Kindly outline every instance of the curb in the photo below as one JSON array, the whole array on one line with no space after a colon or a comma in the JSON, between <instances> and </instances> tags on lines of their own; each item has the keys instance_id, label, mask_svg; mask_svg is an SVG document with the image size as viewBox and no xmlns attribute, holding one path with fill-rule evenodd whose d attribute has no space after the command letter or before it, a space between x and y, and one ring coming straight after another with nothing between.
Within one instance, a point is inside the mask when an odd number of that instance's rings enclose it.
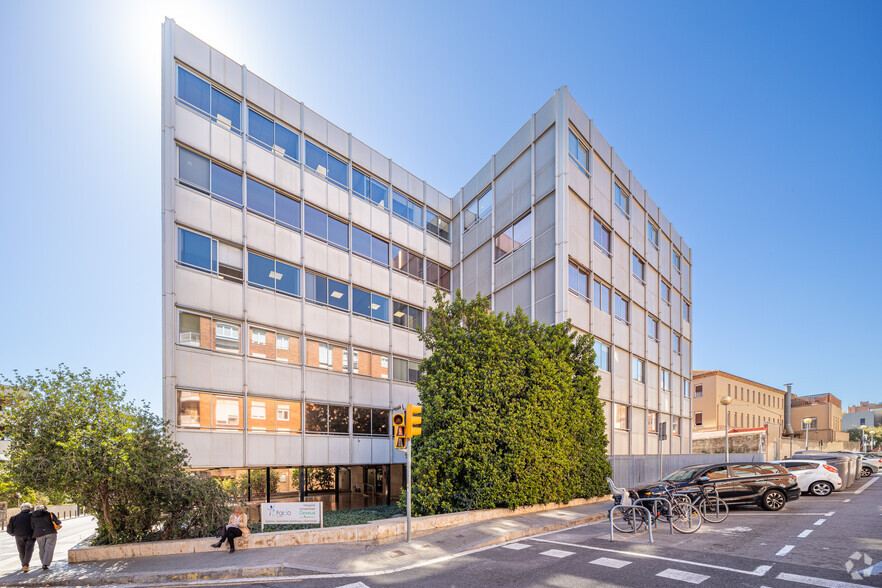
<instances>
[{"instance_id":1,"label":"curb","mask_svg":"<svg viewBox=\"0 0 882 588\"><path fill-rule=\"evenodd\" d=\"M255 580L276 578L293 579L305 574L316 575L315 571L300 569L283 565L244 568L234 567L187 573L159 573L127 574L115 576L105 575L92 578L82 577L48 578L42 579L38 574L19 582L14 582L3 585L10 588L44 586L77 586L140 585L182 583L216 580ZM607 519L607 514L602 512L583 516L569 521L561 521L508 532L467 548L449 553L451 555L486 548L532 536L561 530ZM364 570L365 574L376 575L383 573L385 569ZM328 572L328 574L349 573L344 571ZM392 567L387 570L392 571L397 568Z\"/></svg>"}]
</instances>

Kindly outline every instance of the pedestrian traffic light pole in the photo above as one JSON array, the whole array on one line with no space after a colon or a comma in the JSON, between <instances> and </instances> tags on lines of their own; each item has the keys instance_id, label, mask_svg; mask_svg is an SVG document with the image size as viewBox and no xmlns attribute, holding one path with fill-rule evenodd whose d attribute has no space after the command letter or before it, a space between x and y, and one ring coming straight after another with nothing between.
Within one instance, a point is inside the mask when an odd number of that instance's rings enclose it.
<instances>
[{"instance_id":1,"label":"pedestrian traffic light pole","mask_svg":"<svg viewBox=\"0 0 882 588\"><path fill-rule=\"evenodd\" d=\"M411 520L412 516L411 501L412 473L412 449L413 437L421 435L421 407L409 404L405 408L405 413L393 414L392 420L393 426L394 448L406 452L407 483L406 490L406 499L407 503L406 512L406 541L411 542Z\"/></svg>"},{"instance_id":2,"label":"pedestrian traffic light pole","mask_svg":"<svg viewBox=\"0 0 882 588\"><path fill-rule=\"evenodd\" d=\"M411 472L412 454L412 439L407 439L407 446L406 456L407 460L407 490L406 523L406 541L411 543L411 496L412 476Z\"/></svg>"}]
</instances>

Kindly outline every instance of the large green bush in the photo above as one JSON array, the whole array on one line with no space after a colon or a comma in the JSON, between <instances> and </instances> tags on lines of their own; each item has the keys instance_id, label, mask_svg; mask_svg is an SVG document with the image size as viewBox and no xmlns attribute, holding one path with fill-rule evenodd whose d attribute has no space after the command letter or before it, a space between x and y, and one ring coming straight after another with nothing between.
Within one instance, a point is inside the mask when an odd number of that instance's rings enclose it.
<instances>
[{"instance_id":1,"label":"large green bush","mask_svg":"<svg viewBox=\"0 0 882 588\"><path fill-rule=\"evenodd\" d=\"M163 421L145 407L125 400L125 391L115 376L94 376L87 370L76 374L62 364L58 369L29 376L18 375L6 384L11 406L0 415L0 425L9 439L8 462L3 465L5 479L15 486L33 488L47 494L65 495L86 508L99 520L97 544L207 536L225 522L229 496L214 479L186 471L188 452L170 438Z\"/></svg>"},{"instance_id":2,"label":"large green bush","mask_svg":"<svg viewBox=\"0 0 882 588\"><path fill-rule=\"evenodd\" d=\"M455 298L446 302L438 292L428 325L420 335L431 355L422 363L422 375L417 385L423 410L423 434L413 441L413 507L419 515L498 507L513 507L606 494L605 479L612 472L606 455L607 439L591 336L576 336L569 323L550 325L531 321L520 308L513 314L493 314L487 297L466 301L458 291Z\"/></svg>"}]
</instances>

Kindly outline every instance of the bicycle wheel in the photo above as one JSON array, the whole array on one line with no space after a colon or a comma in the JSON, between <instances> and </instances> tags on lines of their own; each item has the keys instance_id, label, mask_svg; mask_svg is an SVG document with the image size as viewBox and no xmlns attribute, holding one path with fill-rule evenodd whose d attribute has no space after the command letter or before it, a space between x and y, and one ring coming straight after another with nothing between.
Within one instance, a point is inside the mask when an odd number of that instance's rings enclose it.
<instances>
[{"instance_id":1,"label":"bicycle wheel","mask_svg":"<svg viewBox=\"0 0 882 588\"><path fill-rule=\"evenodd\" d=\"M700 511L702 518L709 523L721 523L728 517L729 511L727 504L718 497L712 496L708 496L701 502Z\"/></svg>"},{"instance_id":2,"label":"bicycle wheel","mask_svg":"<svg viewBox=\"0 0 882 588\"><path fill-rule=\"evenodd\" d=\"M612 523L614 528L620 532L625 533L635 533L641 530L646 523L645 516L642 512L636 512L632 509L617 509L612 516Z\"/></svg>"},{"instance_id":3,"label":"bicycle wheel","mask_svg":"<svg viewBox=\"0 0 882 588\"><path fill-rule=\"evenodd\" d=\"M703 519L698 509L692 504L687 505L677 501L672 508L672 517L671 521L674 528L679 532L688 534L696 532L701 526Z\"/></svg>"}]
</instances>

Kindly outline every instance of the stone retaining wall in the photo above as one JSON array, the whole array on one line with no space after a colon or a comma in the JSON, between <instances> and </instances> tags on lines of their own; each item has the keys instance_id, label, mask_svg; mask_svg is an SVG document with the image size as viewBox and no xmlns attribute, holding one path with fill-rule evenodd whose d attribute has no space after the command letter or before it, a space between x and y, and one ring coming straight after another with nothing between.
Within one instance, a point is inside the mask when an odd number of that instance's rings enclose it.
<instances>
[{"instance_id":1,"label":"stone retaining wall","mask_svg":"<svg viewBox=\"0 0 882 588\"><path fill-rule=\"evenodd\" d=\"M392 519L373 521L367 524L304 530L256 533L236 540L236 549L253 549L288 546L339 543L354 543L381 544L401 539L406 533L406 520L403 516ZM79 563L127 558L195 553L213 551L210 538L122 544L110 546L86 547L76 547L68 551L68 563ZM587 499L576 499L566 504L554 503L521 507L513 510L502 508L412 518L412 536L424 535L441 529L499 518L533 513L562 508L579 506L612 500L609 496Z\"/></svg>"}]
</instances>

